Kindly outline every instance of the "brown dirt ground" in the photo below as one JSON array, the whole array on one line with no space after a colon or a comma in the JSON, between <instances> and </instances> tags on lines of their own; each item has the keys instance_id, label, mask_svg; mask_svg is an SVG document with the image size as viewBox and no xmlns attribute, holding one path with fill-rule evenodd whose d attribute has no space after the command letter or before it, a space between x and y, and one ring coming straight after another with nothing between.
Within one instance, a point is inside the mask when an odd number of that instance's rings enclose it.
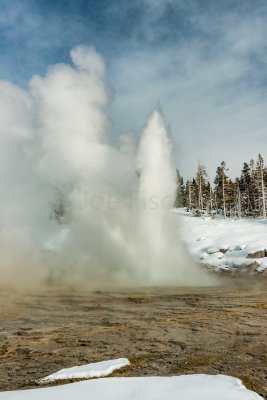
<instances>
[{"instance_id":1,"label":"brown dirt ground","mask_svg":"<svg viewBox=\"0 0 267 400\"><path fill-rule=\"evenodd\" d=\"M115 376L175 375L196 373L219 374L231 375L242 379L246 386L264 397L267 395L267 351L266 343L267 321L267 290L266 281L260 283L256 282L212 288L194 288L127 290L116 292L72 292L68 290L52 289L43 292L22 294L1 290L0 295L0 391L37 386L35 380L63 368L112 358L123 357L129 358L131 365L113 374Z\"/></svg>"}]
</instances>

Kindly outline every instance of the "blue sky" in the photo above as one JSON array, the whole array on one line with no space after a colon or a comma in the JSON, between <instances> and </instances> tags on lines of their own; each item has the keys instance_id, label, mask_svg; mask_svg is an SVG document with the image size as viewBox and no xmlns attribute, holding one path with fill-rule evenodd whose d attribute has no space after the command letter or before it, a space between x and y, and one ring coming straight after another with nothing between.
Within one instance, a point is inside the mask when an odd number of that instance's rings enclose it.
<instances>
[{"instance_id":1,"label":"blue sky","mask_svg":"<svg viewBox=\"0 0 267 400\"><path fill-rule=\"evenodd\" d=\"M205 162L212 178L217 165L223 158L227 163L233 176L237 174L243 163L261 152L267 160L267 0L261 0L58 0L0 0L0 79L9 80L25 87L33 74L44 74L49 65L60 62L70 62L69 53L72 47L81 44L95 47L103 56L107 65L109 83L113 91L113 101L109 109L109 114L114 122L112 132L114 136L130 130L138 134L149 112L159 101L165 113L175 146L175 163L186 177L192 176L198 162Z\"/></svg>"}]
</instances>

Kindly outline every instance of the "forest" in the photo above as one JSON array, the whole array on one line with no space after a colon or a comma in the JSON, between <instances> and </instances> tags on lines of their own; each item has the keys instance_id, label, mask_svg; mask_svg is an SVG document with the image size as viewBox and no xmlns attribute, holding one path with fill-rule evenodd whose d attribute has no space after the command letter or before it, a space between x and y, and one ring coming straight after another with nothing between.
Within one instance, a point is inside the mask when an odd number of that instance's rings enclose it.
<instances>
[{"instance_id":1,"label":"forest","mask_svg":"<svg viewBox=\"0 0 267 400\"><path fill-rule=\"evenodd\" d=\"M194 178L185 181L177 169L177 190L174 207L185 207L189 210L192 210L197 217L205 213L211 216L220 215L225 218L258 217L266 219L267 181L267 168L264 163L263 157L259 154L256 162L252 159L248 162L244 162L240 175L234 179L228 178L228 167L223 160L217 168L214 180L211 182L206 171L206 167L202 164L199 164Z\"/></svg>"}]
</instances>

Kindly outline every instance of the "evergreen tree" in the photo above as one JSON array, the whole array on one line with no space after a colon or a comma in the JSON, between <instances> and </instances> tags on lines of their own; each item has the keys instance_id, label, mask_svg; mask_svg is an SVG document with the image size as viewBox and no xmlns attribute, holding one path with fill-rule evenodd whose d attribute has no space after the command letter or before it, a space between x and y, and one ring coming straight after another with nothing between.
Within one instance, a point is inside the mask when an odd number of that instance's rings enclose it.
<instances>
[{"instance_id":1,"label":"evergreen tree","mask_svg":"<svg viewBox=\"0 0 267 400\"><path fill-rule=\"evenodd\" d=\"M181 207L185 207L186 203L186 198L184 182L183 178L180 174L177 168L176 170L177 182L177 186L175 199L174 206L176 208Z\"/></svg>"},{"instance_id":2,"label":"evergreen tree","mask_svg":"<svg viewBox=\"0 0 267 400\"><path fill-rule=\"evenodd\" d=\"M227 187L228 179L228 178L225 173L226 169L226 164L223 160L220 165L217 169L215 178L214 182L215 186L214 190L215 198L216 210L223 213L224 218L226 218L226 192L225 188Z\"/></svg>"},{"instance_id":3,"label":"evergreen tree","mask_svg":"<svg viewBox=\"0 0 267 400\"><path fill-rule=\"evenodd\" d=\"M187 180L186 182L185 189L185 204L187 208L191 210L192 208L192 184L191 180Z\"/></svg>"},{"instance_id":4,"label":"evergreen tree","mask_svg":"<svg viewBox=\"0 0 267 400\"><path fill-rule=\"evenodd\" d=\"M256 216L259 214L258 205L258 198L259 198L257 178L257 171L255 165L255 163L253 159L251 159L250 162L251 177L250 190L249 189L250 195L250 201L251 215Z\"/></svg>"},{"instance_id":5,"label":"evergreen tree","mask_svg":"<svg viewBox=\"0 0 267 400\"><path fill-rule=\"evenodd\" d=\"M192 179L191 188L191 203L192 209L197 210L199 206L198 192L198 185L195 179L195 178Z\"/></svg>"},{"instance_id":6,"label":"evergreen tree","mask_svg":"<svg viewBox=\"0 0 267 400\"><path fill-rule=\"evenodd\" d=\"M249 165L245 162L243 165L243 169L242 169L240 178L238 182L239 184L241 200L241 204L242 210L243 210L245 215L248 215L252 213L253 196L252 187L252 182L251 169Z\"/></svg>"},{"instance_id":7,"label":"evergreen tree","mask_svg":"<svg viewBox=\"0 0 267 400\"><path fill-rule=\"evenodd\" d=\"M265 167L264 166L264 162L262 157L260 153L257 160L256 175L256 179L258 191L258 203L257 201L259 212L265 220L266 218L266 204L267 192L264 180L264 171Z\"/></svg>"},{"instance_id":8,"label":"evergreen tree","mask_svg":"<svg viewBox=\"0 0 267 400\"><path fill-rule=\"evenodd\" d=\"M209 202L209 198L210 192L208 185L207 174L205 166L199 163L196 176L196 182L198 190L197 196L198 198L198 206L199 210L203 210L207 208L207 203Z\"/></svg>"},{"instance_id":9,"label":"evergreen tree","mask_svg":"<svg viewBox=\"0 0 267 400\"><path fill-rule=\"evenodd\" d=\"M208 182L206 187L205 198L205 202L206 206L207 214L213 216L214 202L214 195L210 182Z\"/></svg>"},{"instance_id":10,"label":"evergreen tree","mask_svg":"<svg viewBox=\"0 0 267 400\"><path fill-rule=\"evenodd\" d=\"M55 200L51 205L51 207L50 218L55 220L60 224L64 224L66 219L67 215L66 201L63 193L59 188L55 188Z\"/></svg>"},{"instance_id":11,"label":"evergreen tree","mask_svg":"<svg viewBox=\"0 0 267 400\"><path fill-rule=\"evenodd\" d=\"M238 205L239 201L238 196L238 190L239 188L237 183L232 181L231 179L230 179L225 182L225 203L226 215L230 217L235 217L239 214Z\"/></svg>"},{"instance_id":12,"label":"evergreen tree","mask_svg":"<svg viewBox=\"0 0 267 400\"><path fill-rule=\"evenodd\" d=\"M183 185L183 179L179 176L180 187L179 206L185 206L193 210L206 210L209 215L213 215L213 210L216 209L217 213L221 213L224 217L236 217L241 218L241 215L267 218L267 168L260 153L255 163L252 158L249 163L244 161L240 176L234 180L230 179L226 174L228 168L223 160L216 170L216 175L214 181L214 188L212 188L207 176L206 170L204 165L199 163L195 178L186 181L186 185Z\"/></svg>"}]
</instances>

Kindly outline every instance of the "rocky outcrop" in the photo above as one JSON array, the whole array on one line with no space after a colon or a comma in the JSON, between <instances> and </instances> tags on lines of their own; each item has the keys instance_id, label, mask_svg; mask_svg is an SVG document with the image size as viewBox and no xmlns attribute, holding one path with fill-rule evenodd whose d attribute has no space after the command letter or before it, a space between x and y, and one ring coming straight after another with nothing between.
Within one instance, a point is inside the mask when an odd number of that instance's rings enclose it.
<instances>
[{"instance_id":1,"label":"rocky outcrop","mask_svg":"<svg viewBox=\"0 0 267 400\"><path fill-rule=\"evenodd\" d=\"M267 257L267 249L263 249L265 250L259 250L253 253L248 254L246 258L253 258L251 259L258 258L262 258Z\"/></svg>"}]
</instances>

